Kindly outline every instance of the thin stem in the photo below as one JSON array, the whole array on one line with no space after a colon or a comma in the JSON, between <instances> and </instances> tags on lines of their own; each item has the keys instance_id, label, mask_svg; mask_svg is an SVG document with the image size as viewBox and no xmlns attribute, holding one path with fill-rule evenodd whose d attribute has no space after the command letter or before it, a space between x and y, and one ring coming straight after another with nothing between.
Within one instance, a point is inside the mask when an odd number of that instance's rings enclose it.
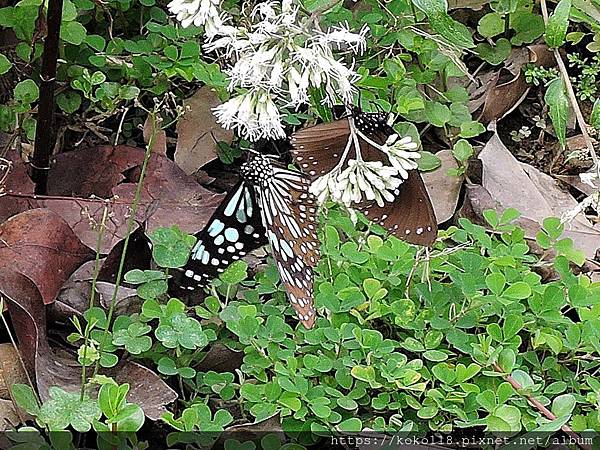
<instances>
[{"instance_id":1,"label":"thin stem","mask_svg":"<svg viewBox=\"0 0 600 450\"><path fill-rule=\"evenodd\" d=\"M101 356L108 336L108 331L111 323L122 278L125 262L130 236L131 236L138 206L140 200L143 183L146 173L148 164L158 131L156 124L156 110L150 112L153 122L152 131L149 138L140 174L131 208L131 212L127 224L127 230L122 253L120 259L115 284L115 288L111 300L105 328L99 350ZM97 375L99 369L100 357L96 362L94 369L93 377Z\"/></svg>"},{"instance_id":2,"label":"thin stem","mask_svg":"<svg viewBox=\"0 0 600 450\"><path fill-rule=\"evenodd\" d=\"M558 418L538 400L529 393L522 392L523 387L509 374L506 374L502 368L496 363L494 363L494 370L499 373L503 373L503 378L518 392L526 398L528 402L547 418L550 420L554 420ZM566 424L561 427L561 430L574 439L579 447L584 450L591 450L591 446L584 444L580 436L567 425Z\"/></svg>"},{"instance_id":3,"label":"thin stem","mask_svg":"<svg viewBox=\"0 0 600 450\"><path fill-rule=\"evenodd\" d=\"M97 280L100 270L100 251L106 227L106 223L108 216L108 206L105 204L101 221L99 227L95 251L96 253L92 283L88 310L92 308L95 302L96 286ZM88 323L85 330L83 353L82 359L83 361L81 379L81 383L80 400L83 401L86 386L87 376L87 372L86 359L89 339L92 328Z\"/></svg>"},{"instance_id":4,"label":"thin stem","mask_svg":"<svg viewBox=\"0 0 600 450\"><path fill-rule=\"evenodd\" d=\"M566 67L559 51L556 47L553 51L554 55L560 70L561 76L566 87L568 96L576 117L577 122L585 142L593 162L596 172L600 178L600 163L587 129L587 125L583 116ZM548 12L546 2L546 0L540 0L541 11L545 24L548 25Z\"/></svg>"}]
</instances>

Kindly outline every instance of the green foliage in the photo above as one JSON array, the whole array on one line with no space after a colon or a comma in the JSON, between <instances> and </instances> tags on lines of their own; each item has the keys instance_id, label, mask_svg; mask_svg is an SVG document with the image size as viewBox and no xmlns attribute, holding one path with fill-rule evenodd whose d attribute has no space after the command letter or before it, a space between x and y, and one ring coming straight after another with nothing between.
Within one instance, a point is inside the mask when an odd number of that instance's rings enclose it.
<instances>
[{"instance_id":1,"label":"green foliage","mask_svg":"<svg viewBox=\"0 0 600 450\"><path fill-rule=\"evenodd\" d=\"M571 0L560 0L553 13L549 18L546 28L545 40L549 47L554 48L558 48L564 43L566 36L569 23L569 15L571 7Z\"/></svg>"},{"instance_id":2,"label":"green foliage","mask_svg":"<svg viewBox=\"0 0 600 450\"><path fill-rule=\"evenodd\" d=\"M566 144L566 130L569 113L569 102L565 90L564 84L562 78L556 78L548 84L544 99L549 108L549 115L552 121L555 132L560 143L563 149Z\"/></svg>"}]
</instances>

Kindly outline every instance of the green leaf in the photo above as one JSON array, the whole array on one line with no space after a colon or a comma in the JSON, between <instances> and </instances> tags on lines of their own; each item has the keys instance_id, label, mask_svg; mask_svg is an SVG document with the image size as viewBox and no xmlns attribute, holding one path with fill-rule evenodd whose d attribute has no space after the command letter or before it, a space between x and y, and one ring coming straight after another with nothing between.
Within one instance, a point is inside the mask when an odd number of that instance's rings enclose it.
<instances>
[{"instance_id":1,"label":"green leaf","mask_svg":"<svg viewBox=\"0 0 600 450\"><path fill-rule=\"evenodd\" d=\"M464 139L461 139L455 143L452 150L452 154L456 160L464 164L473 154L473 149L470 143Z\"/></svg>"},{"instance_id":2,"label":"green leaf","mask_svg":"<svg viewBox=\"0 0 600 450\"><path fill-rule=\"evenodd\" d=\"M222 281L230 285L237 284L246 279L248 275L247 273L248 265L245 261L239 260L233 263L223 271L223 272L219 277Z\"/></svg>"},{"instance_id":3,"label":"green leaf","mask_svg":"<svg viewBox=\"0 0 600 450\"><path fill-rule=\"evenodd\" d=\"M79 392L67 392L57 387L51 387L49 391L50 397L41 407L38 419L47 424L50 430L63 430L71 425L77 432L88 432L91 428L91 423L101 417L102 412L95 400L85 397L81 401Z\"/></svg>"},{"instance_id":4,"label":"green leaf","mask_svg":"<svg viewBox=\"0 0 600 450\"><path fill-rule=\"evenodd\" d=\"M353 417L355 418L350 418L343 421L336 426L339 431L346 432L358 432L362 431L362 423L359 418Z\"/></svg>"},{"instance_id":5,"label":"green leaf","mask_svg":"<svg viewBox=\"0 0 600 450\"><path fill-rule=\"evenodd\" d=\"M6 73L11 69L12 65L12 64L4 54L0 53L0 75L2 75Z\"/></svg>"},{"instance_id":6,"label":"green leaf","mask_svg":"<svg viewBox=\"0 0 600 450\"><path fill-rule=\"evenodd\" d=\"M419 171L431 171L436 169L441 166L441 160L434 154L430 152L426 151L420 151L421 157L417 160L418 166Z\"/></svg>"},{"instance_id":7,"label":"green leaf","mask_svg":"<svg viewBox=\"0 0 600 450\"><path fill-rule=\"evenodd\" d=\"M564 394L559 396L558 396L553 400L551 410L554 415L558 417L565 416L569 416L573 411L575 407L576 403L575 397L571 394Z\"/></svg>"},{"instance_id":8,"label":"green leaf","mask_svg":"<svg viewBox=\"0 0 600 450\"><path fill-rule=\"evenodd\" d=\"M31 387L31 386L24 384L13 384L11 388L12 395L17 405L28 413L36 417L39 413L40 406L35 393Z\"/></svg>"},{"instance_id":9,"label":"green leaf","mask_svg":"<svg viewBox=\"0 0 600 450\"><path fill-rule=\"evenodd\" d=\"M413 4L420 10L425 13L429 20L431 28L438 33L443 38L461 48L472 48L474 45L470 30L463 24L452 19L447 13L448 5L446 0L412 0Z\"/></svg>"},{"instance_id":10,"label":"green leaf","mask_svg":"<svg viewBox=\"0 0 600 450\"><path fill-rule=\"evenodd\" d=\"M39 89L37 85L32 79L27 79L20 82L15 86L14 91L14 96L15 100L21 103L25 104L29 104L35 101L39 98Z\"/></svg>"},{"instance_id":11,"label":"green leaf","mask_svg":"<svg viewBox=\"0 0 600 450\"><path fill-rule=\"evenodd\" d=\"M530 297L531 293L531 288L527 283L523 282L516 282L508 287L502 294L505 297L513 299L524 299Z\"/></svg>"},{"instance_id":12,"label":"green leaf","mask_svg":"<svg viewBox=\"0 0 600 450\"><path fill-rule=\"evenodd\" d=\"M76 45L81 45L84 41L86 37L87 32L84 26L80 23L76 21L71 21L62 24L60 34L61 39L71 44Z\"/></svg>"},{"instance_id":13,"label":"green leaf","mask_svg":"<svg viewBox=\"0 0 600 450\"><path fill-rule=\"evenodd\" d=\"M486 276L485 283L489 290L496 295L500 295L502 292L506 283L506 280L503 274L499 272L495 272Z\"/></svg>"},{"instance_id":14,"label":"green leaf","mask_svg":"<svg viewBox=\"0 0 600 450\"><path fill-rule=\"evenodd\" d=\"M182 232L176 225L169 228L157 228L150 236L153 246L152 250L154 259L159 266L169 268L176 268L183 267L186 263L197 238ZM201 246L200 242L194 248L195 252L197 247Z\"/></svg>"},{"instance_id":15,"label":"green leaf","mask_svg":"<svg viewBox=\"0 0 600 450\"><path fill-rule=\"evenodd\" d=\"M367 382L371 382L375 381L375 369L370 366L355 366L351 369L351 373L353 377L359 380Z\"/></svg>"},{"instance_id":16,"label":"green leaf","mask_svg":"<svg viewBox=\"0 0 600 450\"><path fill-rule=\"evenodd\" d=\"M556 135L562 147L564 148L566 144L566 132L569 110L569 102L565 92L563 82L561 78L555 78L548 86L545 94L544 99L549 108L549 112Z\"/></svg>"},{"instance_id":17,"label":"green leaf","mask_svg":"<svg viewBox=\"0 0 600 450\"><path fill-rule=\"evenodd\" d=\"M461 124L460 128L461 132L460 133L460 137L465 138L471 138L479 135L485 131L485 127L480 122L476 121L470 121Z\"/></svg>"},{"instance_id":18,"label":"green leaf","mask_svg":"<svg viewBox=\"0 0 600 450\"><path fill-rule=\"evenodd\" d=\"M511 405L501 405L494 411L494 415L501 417L504 421L508 423L510 427L510 431L521 431L521 414L520 410L516 407Z\"/></svg>"},{"instance_id":19,"label":"green leaf","mask_svg":"<svg viewBox=\"0 0 600 450\"><path fill-rule=\"evenodd\" d=\"M504 32L505 26L505 22L501 15L495 12L484 15L480 20L477 29L480 34L484 37L491 38L496 36Z\"/></svg>"},{"instance_id":20,"label":"green leaf","mask_svg":"<svg viewBox=\"0 0 600 450\"><path fill-rule=\"evenodd\" d=\"M64 112L68 114L72 114L80 108L82 100L80 95L76 92L72 91L67 91L58 95L57 99L57 103L60 108Z\"/></svg>"},{"instance_id":21,"label":"green leaf","mask_svg":"<svg viewBox=\"0 0 600 450\"><path fill-rule=\"evenodd\" d=\"M104 51L105 45L106 45L106 41L103 36L97 35L88 35L85 39L86 44L93 48L95 51L100 52Z\"/></svg>"},{"instance_id":22,"label":"green leaf","mask_svg":"<svg viewBox=\"0 0 600 450\"><path fill-rule=\"evenodd\" d=\"M481 58L485 61L493 65L498 65L504 62L510 55L512 48L511 43L505 38L499 38L495 45L492 45L488 43L481 43L476 46L476 51Z\"/></svg>"},{"instance_id":23,"label":"green leaf","mask_svg":"<svg viewBox=\"0 0 600 450\"><path fill-rule=\"evenodd\" d=\"M524 322L521 315L511 314L506 317L504 321L503 328L503 334L504 340L508 340L519 333L524 326Z\"/></svg>"},{"instance_id":24,"label":"green leaf","mask_svg":"<svg viewBox=\"0 0 600 450\"><path fill-rule=\"evenodd\" d=\"M569 17L571 6L571 0L560 0L553 13L549 18L546 27L546 31L545 40L549 47L554 48L558 48L564 43L569 22Z\"/></svg>"},{"instance_id":25,"label":"green leaf","mask_svg":"<svg viewBox=\"0 0 600 450\"><path fill-rule=\"evenodd\" d=\"M448 358L447 354L441 351L437 350L428 350L423 353L423 357L429 361L438 362L444 361Z\"/></svg>"},{"instance_id":26,"label":"green leaf","mask_svg":"<svg viewBox=\"0 0 600 450\"><path fill-rule=\"evenodd\" d=\"M428 121L433 125L439 127L443 127L451 118L451 113L449 107L441 103L429 101L425 105L425 115Z\"/></svg>"}]
</instances>

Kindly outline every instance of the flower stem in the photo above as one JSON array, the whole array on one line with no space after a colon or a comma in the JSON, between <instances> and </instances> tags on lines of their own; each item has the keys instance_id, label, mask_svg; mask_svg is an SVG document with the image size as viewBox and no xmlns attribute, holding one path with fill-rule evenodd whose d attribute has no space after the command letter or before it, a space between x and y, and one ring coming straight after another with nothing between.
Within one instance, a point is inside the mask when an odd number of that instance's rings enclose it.
<instances>
[{"instance_id":1,"label":"flower stem","mask_svg":"<svg viewBox=\"0 0 600 450\"><path fill-rule=\"evenodd\" d=\"M92 282L90 297L88 308L88 310L94 306L96 290L96 284L100 269L100 254L101 246L104 235L108 213L108 208L105 203L103 210L102 218L99 227L96 244L95 252L96 252ZM86 386L87 374L86 358L90 334L93 327L87 324L85 331L83 348L81 381L80 400L83 401Z\"/></svg>"}]
</instances>

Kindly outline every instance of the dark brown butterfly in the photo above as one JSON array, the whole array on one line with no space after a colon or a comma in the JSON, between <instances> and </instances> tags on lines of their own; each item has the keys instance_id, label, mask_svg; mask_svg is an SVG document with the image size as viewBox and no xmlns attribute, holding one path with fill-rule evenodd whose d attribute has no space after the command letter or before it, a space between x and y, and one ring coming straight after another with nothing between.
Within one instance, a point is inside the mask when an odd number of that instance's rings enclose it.
<instances>
[{"instance_id":1,"label":"dark brown butterfly","mask_svg":"<svg viewBox=\"0 0 600 450\"><path fill-rule=\"evenodd\" d=\"M374 201L363 200L356 205L356 209L360 210L372 221L384 227L397 237L414 244L431 246L437 237L437 223L432 205L422 179L417 169L408 171L408 177L394 192L394 200L381 206ZM324 123L303 129L295 133L291 139L293 157L296 162L312 181L332 171L338 164L345 154L345 161L342 167L347 167L347 160L356 158L355 137L359 143L362 158L366 161L379 161L388 159L383 153L364 140L352 134L349 117L329 123ZM360 132L379 145L384 144L395 132L387 123L387 115L382 113L365 113L354 111L351 117L354 125Z\"/></svg>"}]
</instances>

